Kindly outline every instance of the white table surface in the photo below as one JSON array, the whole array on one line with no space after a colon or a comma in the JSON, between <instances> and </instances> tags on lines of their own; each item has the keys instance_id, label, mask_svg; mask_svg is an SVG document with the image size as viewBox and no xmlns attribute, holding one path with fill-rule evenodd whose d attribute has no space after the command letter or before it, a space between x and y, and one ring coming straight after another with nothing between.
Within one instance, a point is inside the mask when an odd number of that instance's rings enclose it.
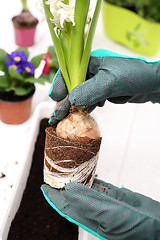
<instances>
[{"instance_id":1,"label":"white table surface","mask_svg":"<svg viewBox=\"0 0 160 240\"><path fill-rule=\"evenodd\" d=\"M97 118L103 138L97 170L98 177L120 187L126 187L134 191L139 192L160 202L160 149L159 145L160 131L160 105L148 103L144 104L132 104L118 105L106 102L105 107L101 108L97 108L93 114ZM8 125L0 122L0 174L4 173L7 177L0 179L0 229L2 224L4 215L7 210L7 202L12 191L15 181L15 176L20 166L26 139L32 124L32 117L38 104L44 101L51 101L48 96L50 84L44 86L36 85L36 92L34 96L32 107L32 116L27 122L18 126ZM1 31L0 40L0 48L4 49L8 52L14 51L16 47L14 40L13 28L11 18L16 15L21 11L21 6L20 1L12 0L4 1L0 0L1 4L0 11L0 27ZM129 55L135 57L140 55L133 52L120 45L109 40L104 34L101 16L100 16L93 44L93 50L100 48L105 48L123 54ZM34 46L29 48L32 55L45 52L52 43L48 28L46 23L39 23L37 28L36 37L36 42ZM36 8L36 1L29 0L28 5L32 13L40 20L40 15ZM150 61L160 60L160 52L154 57L149 57L143 56ZM96 239L89 234L87 239Z\"/></svg>"}]
</instances>

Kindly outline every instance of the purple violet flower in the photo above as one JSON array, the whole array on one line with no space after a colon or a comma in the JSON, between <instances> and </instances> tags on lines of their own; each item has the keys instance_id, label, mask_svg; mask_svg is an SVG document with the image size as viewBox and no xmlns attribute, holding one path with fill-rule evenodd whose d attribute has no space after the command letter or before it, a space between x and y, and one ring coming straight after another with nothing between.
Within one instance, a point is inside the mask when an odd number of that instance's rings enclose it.
<instances>
[{"instance_id":1,"label":"purple violet flower","mask_svg":"<svg viewBox=\"0 0 160 240\"><path fill-rule=\"evenodd\" d=\"M16 70L17 72L21 74L24 71L29 74L34 75L35 70L35 66L31 63L27 61L27 55L22 51L18 52L14 51L16 52L12 52L11 54L7 54L7 56L9 59L6 63L7 68L8 70L10 66Z\"/></svg>"},{"instance_id":2,"label":"purple violet flower","mask_svg":"<svg viewBox=\"0 0 160 240\"><path fill-rule=\"evenodd\" d=\"M17 52L19 51L17 51L12 52L11 54L7 54L7 57L15 62L19 63L20 62L26 62L27 60L27 55L22 51Z\"/></svg>"},{"instance_id":3,"label":"purple violet flower","mask_svg":"<svg viewBox=\"0 0 160 240\"><path fill-rule=\"evenodd\" d=\"M13 61L12 60L8 60L7 62L6 60L6 66L8 70L10 66L11 67L14 69L20 74L24 71L23 70L21 66L22 65L17 64Z\"/></svg>"},{"instance_id":4,"label":"purple violet flower","mask_svg":"<svg viewBox=\"0 0 160 240\"><path fill-rule=\"evenodd\" d=\"M22 64L22 66L25 72L28 73L32 75L34 75L35 70L35 66L31 63L29 62L24 62L26 63Z\"/></svg>"}]
</instances>

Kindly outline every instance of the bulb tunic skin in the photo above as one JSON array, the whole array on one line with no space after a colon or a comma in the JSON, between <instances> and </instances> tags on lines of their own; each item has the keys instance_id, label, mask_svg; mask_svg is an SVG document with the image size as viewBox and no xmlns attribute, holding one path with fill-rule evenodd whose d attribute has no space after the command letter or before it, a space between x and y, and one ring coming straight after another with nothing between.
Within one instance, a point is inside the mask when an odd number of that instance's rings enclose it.
<instances>
[{"instance_id":1,"label":"bulb tunic skin","mask_svg":"<svg viewBox=\"0 0 160 240\"><path fill-rule=\"evenodd\" d=\"M76 111L78 112L71 113L63 120L59 122L57 126L56 131L57 136L62 138L65 139L69 139L75 141L79 141L86 142L91 140L96 139L100 137L100 131L98 125L92 116L85 112L80 112Z\"/></svg>"}]
</instances>

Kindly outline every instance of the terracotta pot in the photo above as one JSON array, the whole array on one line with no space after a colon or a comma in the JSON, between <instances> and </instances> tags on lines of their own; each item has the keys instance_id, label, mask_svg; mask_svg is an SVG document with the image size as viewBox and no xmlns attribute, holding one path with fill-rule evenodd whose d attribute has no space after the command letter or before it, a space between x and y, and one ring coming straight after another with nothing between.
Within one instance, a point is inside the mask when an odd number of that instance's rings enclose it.
<instances>
[{"instance_id":1,"label":"terracotta pot","mask_svg":"<svg viewBox=\"0 0 160 240\"><path fill-rule=\"evenodd\" d=\"M22 101L15 102L11 102L0 100L0 120L3 122L7 124L19 124L23 123L29 119L31 113L31 109L32 99L33 95L29 97L29 98Z\"/></svg>"}]
</instances>

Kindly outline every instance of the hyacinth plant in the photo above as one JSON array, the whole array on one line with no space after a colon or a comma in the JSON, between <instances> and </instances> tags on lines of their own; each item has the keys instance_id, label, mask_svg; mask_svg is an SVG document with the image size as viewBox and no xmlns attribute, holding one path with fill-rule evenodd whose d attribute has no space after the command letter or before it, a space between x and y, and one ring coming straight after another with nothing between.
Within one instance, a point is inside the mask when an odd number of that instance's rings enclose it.
<instances>
[{"instance_id":1,"label":"hyacinth plant","mask_svg":"<svg viewBox=\"0 0 160 240\"><path fill-rule=\"evenodd\" d=\"M46 129L46 135L44 159L44 182L55 188L62 188L69 182L75 181L81 183L91 186L93 182L96 167L98 158L98 152L100 147L101 137L100 131L98 125L94 119L88 112L87 106L77 107L70 106L70 103L65 99L57 104L56 109L52 116L56 121L49 121L52 126ZM43 8L49 28L58 60L61 71L69 93L77 86L85 81L89 62L93 39L99 15L102 0L95 0L95 6L92 17L89 16L90 10L91 0L43 0ZM57 109L64 111L65 113L62 118L58 118ZM97 149L91 157L88 147L92 149ZM65 100L67 104L67 112L69 107L70 107L69 113L66 117L65 104ZM62 90L59 87L58 91Z\"/></svg>"},{"instance_id":2,"label":"hyacinth plant","mask_svg":"<svg viewBox=\"0 0 160 240\"><path fill-rule=\"evenodd\" d=\"M0 72L1 70L0 79L0 93L10 93L16 96L24 96L28 94L34 90L36 82L43 85L47 82L51 83L52 80L58 68L58 64L55 52L53 46L50 46L47 53L34 56L29 62L29 52L27 48L19 48L15 51L10 54L0 48ZM36 69L39 73L36 77ZM38 69L40 65L41 63L41 69Z\"/></svg>"},{"instance_id":3,"label":"hyacinth plant","mask_svg":"<svg viewBox=\"0 0 160 240\"><path fill-rule=\"evenodd\" d=\"M89 16L88 16L90 9L90 0L42 0L45 14L56 53L61 71L69 93L79 84L85 81L92 45L94 35L102 1L103 0L95 0L96 3L93 14L92 19L89 23ZM86 35L86 25L89 24L88 33Z\"/></svg>"},{"instance_id":4,"label":"hyacinth plant","mask_svg":"<svg viewBox=\"0 0 160 240\"><path fill-rule=\"evenodd\" d=\"M58 120L56 110L53 115L58 122L55 128L49 127L49 138L46 130L46 143L44 167L44 181L52 187L61 188L65 186L68 182L75 181L91 186L93 181L98 158L98 153L101 140L100 133L98 125L88 112L86 106L76 107L71 106L69 115L60 121ZM44 11L48 24L61 71L69 93L77 86L85 81L88 67L93 40L101 6L102 0L94 0L95 5L93 14L90 18L89 14L91 9L91 0L43 0ZM88 150L85 152L88 147L93 145L97 150L93 157L89 156L86 157ZM63 109L63 103L58 103L57 106ZM48 121L52 126L52 121ZM58 140L58 149L57 146L57 138ZM53 139L55 135L56 140Z\"/></svg>"}]
</instances>

